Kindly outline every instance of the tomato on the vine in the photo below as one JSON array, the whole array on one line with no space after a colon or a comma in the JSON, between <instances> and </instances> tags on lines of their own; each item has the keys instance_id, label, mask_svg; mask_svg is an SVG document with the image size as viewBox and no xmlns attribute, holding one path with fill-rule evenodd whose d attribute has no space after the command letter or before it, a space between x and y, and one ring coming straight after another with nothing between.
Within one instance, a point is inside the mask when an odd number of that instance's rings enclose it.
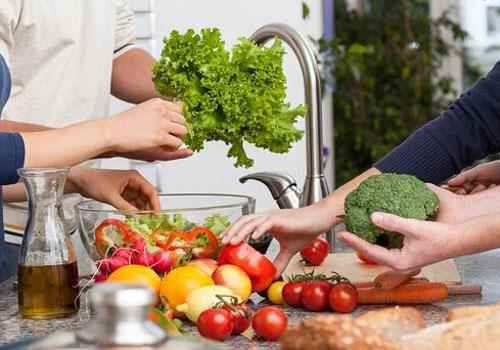
<instances>
[{"instance_id":1,"label":"tomato on the vine","mask_svg":"<svg viewBox=\"0 0 500 350\"><path fill-rule=\"evenodd\" d=\"M314 266L318 266L322 264L328 254L329 249L329 245L327 241L321 237L317 237L313 242L303 248L300 253L303 260L309 264Z\"/></svg>"},{"instance_id":2,"label":"tomato on the vine","mask_svg":"<svg viewBox=\"0 0 500 350\"><path fill-rule=\"evenodd\" d=\"M355 286L347 282L341 282L331 287L329 295L329 304L331 309L336 312L343 313L349 313L353 311L357 306L358 296L358 292Z\"/></svg>"},{"instance_id":3,"label":"tomato on the vine","mask_svg":"<svg viewBox=\"0 0 500 350\"><path fill-rule=\"evenodd\" d=\"M239 305L224 306L224 308L230 312L233 317L234 323L234 327L231 335L239 335L244 332L248 329L251 323L252 316L252 312L246 304L237 304Z\"/></svg>"},{"instance_id":4,"label":"tomato on the vine","mask_svg":"<svg viewBox=\"0 0 500 350\"><path fill-rule=\"evenodd\" d=\"M286 304L293 307L301 307L302 303L301 299L303 290L306 283L304 282L293 282L293 281L285 284L282 291L283 298Z\"/></svg>"},{"instance_id":5,"label":"tomato on the vine","mask_svg":"<svg viewBox=\"0 0 500 350\"><path fill-rule=\"evenodd\" d=\"M302 292L301 299L302 304L305 309L311 311L323 311L328 309L329 303L329 296L330 290L332 286L329 282L323 281L312 281L305 284Z\"/></svg>"},{"instance_id":6,"label":"tomato on the vine","mask_svg":"<svg viewBox=\"0 0 500 350\"><path fill-rule=\"evenodd\" d=\"M221 308L212 308L202 312L199 317L197 322L197 326L198 330L202 336L215 340L223 341L230 336L233 331L234 327L234 319L232 315L228 310Z\"/></svg>"},{"instance_id":7,"label":"tomato on the vine","mask_svg":"<svg viewBox=\"0 0 500 350\"><path fill-rule=\"evenodd\" d=\"M286 330L288 323L288 318L286 314L279 308L274 306L268 306L258 310L255 314L252 321L252 327L257 335L269 341L276 341L283 335Z\"/></svg>"}]
</instances>

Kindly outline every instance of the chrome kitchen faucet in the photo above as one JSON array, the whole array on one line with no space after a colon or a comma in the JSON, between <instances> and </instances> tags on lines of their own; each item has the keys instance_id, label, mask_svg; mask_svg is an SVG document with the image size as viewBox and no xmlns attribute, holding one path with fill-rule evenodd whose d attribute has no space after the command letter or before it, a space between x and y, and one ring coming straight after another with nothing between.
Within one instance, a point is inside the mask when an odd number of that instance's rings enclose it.
<instances>
[{"instance_id":1,"label":"chrome kitchen faucet","mask_svg":"<svg viewBox=\"0 0 500 350\"><path fill-rule=\"evenodd\" d=\"M309 205L319 201L329 195L328 186L324 176L322 161L323 140L322 129L322 109L321 92L319 68L313 51L304 38L290 26L282 23L275 23L266 25L257 30L250 38L260 46L277 37L281 39L288 44L297 57L303 74L305 93L305 103L307 107L306 122L306 174L303 191L299 191L295 179L289 175L283 173L265 172L250 174L240 178L240 182L244 183L248 180L257 180L266 185L280 208L296 208ZM332 251L335 251L335 236L333 227L326 235Z\"/></svg>"}]
</instances>

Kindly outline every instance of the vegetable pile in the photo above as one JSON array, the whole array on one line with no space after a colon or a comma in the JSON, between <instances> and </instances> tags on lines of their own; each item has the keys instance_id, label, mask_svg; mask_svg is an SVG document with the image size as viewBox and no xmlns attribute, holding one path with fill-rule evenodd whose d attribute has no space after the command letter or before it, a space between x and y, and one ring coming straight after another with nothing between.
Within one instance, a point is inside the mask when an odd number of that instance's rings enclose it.
<instances>
[{"instance_id":1,"label":"vegetable pile","mask_svg":"<svg viewBox=\"0 0 500 350\"><path fill-rule=\"evenodd\" d=\"M261 47L246 39L240 39L230 52L226 50L219 29L202 29L199 35L190 29L184 35L175 30L164 41L164 47L160 58L153 68L153 79L157 90L164 96L180 99L184 105L184 114L189 127L189 132L185 142L194 152L202 150L206 141L222 141L231 147L227 155L236 159L235 166L251 167L253 162L246 153L243 146L244 141L276 153L286 153L304 134L294 126L297 119L305 114L305 107L301 106L293 108L285 102L286 92L286 78L282 67L284 52L280 40L276 39L272 47Z\"/></svg>"},{"instance_id":2,"label":"vegetable pile","mask_svg":"<svg viewBox=\"0 0 500 350\"><path fill-rule=\"evenodd\" d=\"M347 230L361 237L369 242L392 248L401 247L402 237L399 233L388 232L372 224L370 217L373 212L379 211L394 214L406 218L424 220L433 218L437 213L439 206L439 198L425 184L414 176L393 174L382 174L369 177L360 184L358 188L350 193L345 199L345 222Z\"/></svg>"}]
</instances>

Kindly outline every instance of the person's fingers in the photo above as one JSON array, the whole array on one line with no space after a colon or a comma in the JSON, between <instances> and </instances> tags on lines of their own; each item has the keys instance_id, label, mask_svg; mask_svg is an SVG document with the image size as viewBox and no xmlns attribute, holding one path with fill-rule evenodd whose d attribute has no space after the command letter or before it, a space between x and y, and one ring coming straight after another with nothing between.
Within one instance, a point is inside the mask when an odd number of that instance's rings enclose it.
<instances>
[{"instance_id":1,"label":"person's fingers","mask_svg":"<svg viewBox=\"0 0 500 350\"><path fill-rule=\"evenodd\" d=\"M469 193L471 194L480 192L485 190L488 189L488 186L481 184L477 184Z\"/></svg>"},{"instance_id":2,"label":"person's fingers","mask_svg":"<svg viewBox=\"0 0 500 350\"><path fill-rule=\"evenodd\" d=\"M105 201L114 207L119 210L122 211L126 212L131 211L137 211L138 209L133 205L124 199L120 194L116 193L115 193L108 197L109 198Z\"/></svg>"},{"instance_id":3,"label":"person's fingers","mask_svg":"<svg viewBox=\"0 0 500 350\"><path fill-rule=\"evenodd\" d=\"M156 160L161 161L166 161L177 160L187 158L193 155L193 151L191 149L187 148L181 148L173 150L171 150L160 148L158 152L158 156Z\"/></svg>"},{"instance_id":4,"label":"person's fingers","mask_svg":"<svg viewBox=\"0 0 500 350\"><path fill-rule=\"evenodd\" d=\"M425 227L425 223L417 220L412 219L408 219L402 218L392 214L376 212L371 215L371 220L373 224L388 231L397 232L406 236L414 236L424 231Z\"/></svg>"},{"instance_id":5,"label":"person's fingers","mask_svg":"<svg viewBox=\"0 0 500 350\"><path fill-rule=\"evenodd\" d=\"M231 239L230 244L234 245L239 243L244 240L252 234L257 227L266 221L266 217L257 217L253 220L248 222L243 226L240 229Z\"/></svg>"},{"instance_id":6,"label":"person's fingers","mask_svg":"<svg viewBox=\"0 0 500 350\"><path fill-rule=\"evenodd\" d=\"M374 261L379 264L395 268L399 254L394 251L390 251L383 247L373 244L371 244L355 235L346 231L338 233L338 238L343 241L355 250L361 253L365 256L370 260Z\"/></svg>"},{"instance_id":7,"label":"person's fingers","mask_svg":"<svg viewBox=\"0 0 500 350\"><path fill-rule=\"evenodd\" d=\"M239 218L238 220L222 233L222 243L225 244L229 243L233 237L237 235L240 230L249 222L253 220L258 216L256 215L247 215Z\"/></svg>"},{"instance_id":8,"label":"person's fingers","mask_svg":"<svg viewBox=\"0 0 500 350\"><path fill-rule=\"evenodd\" d=\"M179 138L167 132L163 139L162 146L167 146L173 149L178 149L183 145L183 141Z\"/></svg>"},{"instance_id":9,"label":"person's fingers","mask_svg":"<svg viewBox=\"0 0 500 350\"><path fill-rule=\"evenodd\" d=\"M149 206L152 210L156 211L160 211L160 202L159 198L158 193L154 186L141 175L136 172L131 175L128 186L139 194L139 199L141 195L147 200L142 202L142 207L146 208Z\"/></svg>"},{"instance_id":10,"label":"person's fingers","mask_svg":"<svg viewBox=\"0 0 500 350\"><path fill-rule=\"evenodd\" d=\"M426 186L436 194L439 198L442 201L453 196L454 196L453 192L447 189L445 189L439 186L429 183L427 183Z\"/></svg>"},{"instance_id":11,"label":"person's fingers","mask_svg":"<svg viewBox=\"0 0 500 350\"><path fill-rule=\"evenodd\" d=\"M182 137L186 135L188 131L186 127L186 126L180 124L174 123L169 123L168 130L169 133L173 135L178 137Z\"/></svg>"},{"instance_id":12,"label":"person's fingers","mask_svg":"<svg viewBox=\"0 0 500 350\"><path fill-rule=\"evenodd\" d=\"M274 261L274 264L277 270L276 274L274 277L275 279L279 278L291 259L295 253L288 250L280 250L280 251Z\"/></svg>"},{"instance_id":13,"label":"person's fingers","mask_svg":"<svg viewBox=\"0 0 500 350\"><path fill-rule=\"evenodd\" d=\"M478 175L478 171L479 167L474 167L476 168L473 168L463 172L452 178L448 181L448 184L455 187L460 187L466 183L472 182L476 180Z\"/></svg>"},{"instance_id":14,"label":"person's fingers","mask_svg":"<svg viewBox=\"0 0 500 350\"><path fill-rule=\"evenodd\" d=\"M272 220L269 218L267 218L267 219L258 226L257 226L252 235L252 237L255 241L256 240L260 238L265 234L272 229L274 225Z\"/></svg>"},{"instance_id":15,"label":"person's fingers","mask_svg":"<svg viewBox=\"0 0 500 350\"><path fill-rule=\"evenodd\" d=\"M179 114L182 114L183 110L183 106L182 102L178 101L172 102L173 101L164 100L165 103L169 109L170 110L175 112Z\"/></svg>"}]
</instances>

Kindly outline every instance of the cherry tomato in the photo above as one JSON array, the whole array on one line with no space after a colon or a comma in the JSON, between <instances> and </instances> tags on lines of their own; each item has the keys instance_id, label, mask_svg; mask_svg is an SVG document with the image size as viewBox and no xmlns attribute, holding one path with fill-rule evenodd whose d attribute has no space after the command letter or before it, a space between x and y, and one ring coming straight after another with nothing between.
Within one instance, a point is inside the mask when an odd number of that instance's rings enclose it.
<instances>
[{"instance_id":1,"label":"cherry tomato","mask_svg":"<svg viewBox=\"0 0 500 350\"><path fill-rule=\"evenodd\" d=\"M129 247L134 245L136 240L144 240L141 236L131 229L128 225L121 221L116 219L107 219L100 223L95 230L95 234L96 250L101 257L106 257L106 256L112 248L119 247Z\"/></svg>"},{"instance_id":2,"label":"cherry tomato","mask_svg":"<svg viewBox=\"0 0 500 350\"><path fill-rule=\"evenodd\" d=\"M314 241L305 247L301 251L301 258L309 264L314 266L318 266L322 264L328 254L329 249L329 245L327 241L323 238L317 237Z\"/></svg>"},{"instance_id":3,"label":"cherry tomato","mask_svg":"<svg viewBox=\"0 0 500 350\"><path fill-rule=\"evenodd\" d=\"M192 253L194 257L199 258L214 258L218 249L218 240L214 233L210 229L202 227L196 227L190 231L190 241L192 249Z\"/></svg>"},{"instance_id":4,"label":"cherry tomato","mask_svg":"<svg viewBox=\"0 0 500 350\"><path fill-rule=\"evenodd\" d=\"M301 301L303 306L306 310L313 311L324 311L328 309L329 303L329 293L331 288L331 284L325 281L313 281L306 284L303 289L302 294Z\"/></svg>"},{"instance_id":5,"label":"cherry tomato","mask_svg":"<svg viewBox=\"0 0 500 350\"><path fill-rule=\"evenodd\" d=\"M301 299L303 290L306 283L304 282L287 282L283 288L282 292L283 298L286 304L293 307L302 307L302 303Z\"/></svg>"},{"instance_id":6,"label":"cherry tomato","mask_svg":"<svg viewBox=\"0 0 500 350\"><path fill-rule=\"evenodd\" d=\"M242 242L236 245L226 245L221 249L218 261L220 265L227 264L231 264L236 265L243 269L250 277L252 284L253 291L260 292L264 290L270 286L277 271L276 268L271 261L248 244Z\"/></svg>"},{"instance_id":7,"label":"cherry tomato","mask_svg":"<svg viewBox=\"0 0 500 350\"><path fill-rule=\"evenodd\" d=\"M361 252L357 251L356 253L358 258L364 263L370 265L377 265L377 263L371 260L363 254Z\"/></svg>"},{"instance_id":8,"label":"cherry tomato","mask_svg":"<svg viewBox=\"0 0 500 350\"><path fill-rule=\"evenodd\" d=\"M349 283L341 282L331 288L329 295L329 304L331 309L336 312L343 313L349 313L353 311L357 306L358 296L358 292L355 286Z\"/></svg>"},{"instance_id":9,"label":"cherry tomato","mask_svg":"<svg viewBox=\"0 0 500 350\"><path fill-rule=\"evenodd\" d=\"M223 341L230 336L233 331L234 327L234 321L233 317L229 311L225 309L216 309L212 308L202 312L199 317L197 322L197 326L198 330L202 336L212 339L216 340Z\"/></svg>"},{"instance_id":10,"label":"cherry tomato","mask_svg":"<svg viewBox=\"0 0 500 350\"><path fill-rule=\"evenodd\" d=\"M234 327L231 335L239 335L248 329L251 323L252 316L252 312L246 304L240 304L238 305L232 305L231 308L225 306L224 308L231 312L234 322Z\"/></svg>"},{"instance_id":11,"label":"cherry tomato","mask_svg":"<svg viewBox=\"0 0 500 350\"><path fill-rule=\"evenodd\" d=\"M286 330L288 323L288 318L286 314L279 308L274 306L268 306L258 310L255 314L252 321L252 327L257 335L269 341L276 341L283 335Z\"/></svg>"}]
</instances>

